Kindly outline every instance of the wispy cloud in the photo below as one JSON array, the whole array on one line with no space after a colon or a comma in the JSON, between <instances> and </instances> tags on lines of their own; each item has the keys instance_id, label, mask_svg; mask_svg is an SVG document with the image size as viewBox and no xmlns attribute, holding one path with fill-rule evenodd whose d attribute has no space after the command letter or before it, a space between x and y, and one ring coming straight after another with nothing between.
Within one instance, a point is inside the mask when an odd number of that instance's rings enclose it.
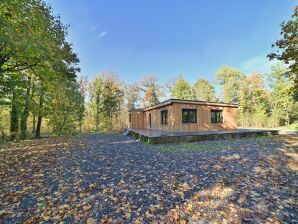
<instances>
[{"instance_id":1,"label":"wispy cloud","mask_svg":"<svg viewBox=\"0 0 298 224\"><path fill-rule=\"evenodd\" d=\"M98 37L102 38L108 35L108 32L104 31L100 33L99 32Z\"/></svg>"},{"instance_id":2,"label":"wispy cloud","mask_svg":"<svg viewBox=\"0 0 298 224\"><path fill-rule=\"evenodd\" d=\"M260 55L258 56L257 56L250 58L243 62L239 65L239 69L244 72L249 74L250 73L257 72L266 73L270 72L271 66L277 62L275 60L271 61L265 56L267 55Z\"/></svg>"}]
</instances>

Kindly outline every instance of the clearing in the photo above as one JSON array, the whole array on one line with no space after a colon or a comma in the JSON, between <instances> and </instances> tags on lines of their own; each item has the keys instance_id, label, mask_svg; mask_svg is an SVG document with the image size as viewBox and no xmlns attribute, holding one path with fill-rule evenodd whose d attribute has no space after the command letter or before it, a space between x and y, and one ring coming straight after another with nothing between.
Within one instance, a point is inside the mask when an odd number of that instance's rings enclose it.
<instances>
[{"instance_id":1,"label":"clearing","mask_svg":"<svg viewBox=\"0 0 298 224\"><path fill-rule=\"evenodd\" d=\"M94 223L192 223L209 223L213 221L220 223L277 223L298 223L297 205L298 189L298 135L233 140L207 141L196 143L157 145L148 145L134 140L130 137L113 134L88 134L75 138L53 138L9 144L0 148L0 223L34 223L38 222L53 223L60 221L67 223L81 222Z\"/></svg>"}]
</instances>

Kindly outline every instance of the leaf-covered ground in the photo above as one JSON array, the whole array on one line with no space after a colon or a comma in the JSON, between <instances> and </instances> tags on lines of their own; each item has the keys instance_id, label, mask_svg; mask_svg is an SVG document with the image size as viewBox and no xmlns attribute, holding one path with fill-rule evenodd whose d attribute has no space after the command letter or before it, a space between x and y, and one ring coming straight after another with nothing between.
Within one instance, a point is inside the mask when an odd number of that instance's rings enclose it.
<instances>
[{"instance_id":1,"label":"leaf-covered ground","mask_svg":"<svg viewBox=\"0 0 298 224\"><path fill-rule=\"evenodd\" d=\"M298 136L215 141L207 141L199 143L155 146L147 145L124 136L116 135L93 134L74 139L56 138L10 144L0 149L0 223L93 223L285 223L298 223Z\"/></svg>"}]
</instances>

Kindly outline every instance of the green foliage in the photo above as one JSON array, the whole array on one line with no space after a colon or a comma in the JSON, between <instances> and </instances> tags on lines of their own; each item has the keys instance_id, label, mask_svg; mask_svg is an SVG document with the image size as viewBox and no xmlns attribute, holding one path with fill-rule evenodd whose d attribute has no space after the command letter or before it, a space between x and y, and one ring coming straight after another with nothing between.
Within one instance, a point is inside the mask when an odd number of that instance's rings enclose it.
<instances>
[{"instance_id":1,"label":"green foliage","mask_svg":"<svg viewBox=\"0 0 298 224\"><path fill-rule=\"evenodd\" d=\"M154 76L146 76L141 82L141 90L143 94L142 101L144 107L151 106L156 104L160 102L160 98L165 95L164 94L162 91L162 87L157 83L157 78Z\"/></svg>"},{"instance_id":2,"label":"green foliage","mask_svg":"<svg viewBox=\"0 0 298 224\"><path fill-rule=\"evenodd\" d=\"M77 74L80 70L77 66L79 60L71 45L66 40L67 30L58 16L54 16L51 8L43 0L6 0L0 2L0 129L6 132L10 129L11 139L24 139L28 137L28 129L32 126L31 134L40 137L41 128L49 128L57 135L73 134L78 128L81 132L83 125L87 131L113 131L127 125L127 108L134 108L141 104L145 107L157 104L164 95L162 87L155 76L147 76L139 84L123 85L113 73L106 72L97 77L91 85L87 87L87 80L83 78L77 80ZM239 124L245 126L268 126L287 125L296 121L298 116L297 93L298 80L297 59L297 8L291 20L282 24L282 38L273 45L283 50L269 55L270 59L276 59L284 61L289 67L278 65L274 66L270 74L270 89L265 88L263 78L261 74L244 75L241 71L224 65L216 72L216 77L223 90L220 98L228 103L239 103ZM217 101L214 86L206 80L200 79L192 86L185 80L183 76L179 76L177 80L169 85L171 97L181 99L193 99L205 101ZM90 94L90 102L85 102L88 90Z\"/></svg>"},{"instance_id":3,"label":"green foliage","mask_svg":"<svg viewBox=\"0 0 298 224\"><path fill-rule=\"evenodd\" d=\"M81 76L78 82L79 88L79 93L80 93L78 97L78 106L79 106L78 110L78 114L79 126L80 132L82 131L82 127L85 115L85 101L87 90L87 78Z\"/></svg>"},{"instance_id":4,"label":"green foliage","mask_svg":"<svg viewBox=\"0 0 298 224\"><path fill-rule=\"evenodd\" d=\"M49 123L53 126L53 130L55 134L60 135L68 135L73 134L76 130L77 123L79 120L81 99L81 95L78 87L78 83L74 82L63 77L59 78L59 82L56 83L56 87L51 99L49 103Z\"/></svg>"},{"instance_id":5,"label":"green foliage","mask_svg":"<svg viewBox=\"0 0 298 224\"><path fill-rule=\"evenodd\" d=\"M135 83L126 86L125 95L125 96L127 103L127 108L129 109L138 107L137 106L137 104L140 99L140 93L141 89L139 84Z\"/></svg>"},{"instance_id":6,"label":"green foliage","mask_svg":"<svg viewBox=\"0 0 298 224\"><path fill-rule=\"evenodd\" d=\"M0 73L16 71L22 71L36 66L49 58L55 58L57 52L52 50L60 47L59 43L64 42L65 32L65 28L61 23L59 18L53 16L51 10L43 1L35 0L8 0L0 2L0 19L1 23L0 28Z\"/></svg>"},{"instance_id":7,"label":"green foliage","mask_svg":"<svg viewBox=\"0 0 298 224\"><path fill-rule=\"evenodd\" d=\"M239 96L239 119L240 123L244 126L249 126L262 127L267 125L267 117L269 116L270 108L270 95L268 91L264 87L264 82L262 74L252 74L241 81L240 85Z\"/></svg>"},{"instance_id":8,"label":"green foliage","mask_svg":"<svg viewBox=\"0 0 298 224\"><path fill-rule=\"evenodd\" d=\"M78 86L76 83L76 73L80 70L77 67L78 59L71 46L66 40L66 35L67 31L65 27L61 22L59 17L53 16L52 10L47 4L40 0L8 0L0 2L0 79L1 83L0 88L0 105L6 105L10 107L10 130L12 139L19 137L23 139L27 138L27 123L31 113L34 118L33 130L36 125L36 136L39 137L42 123L42 118L49 118L55 132L60 135L71 132L75 130L74 124L74 113L82 114L82 106L83 99L78 96ZM69 108L74 104L76 105L70 113L61 113L62 108ZM60 125L57 124L58 121L63 121ZM77 102L81 102L80 106ZM79 112L77 108L81 109Z\"/></svg>"},{"instance_id":9,"label":"green foliage","mask_svg":"<svg viewBox=\"0 0 298 224\"><path fill-rule=\"evenodd\" d=\"M296 119L298 118L298 104L295 100L294 95L292 89L294 85L294 81L290 77L291 70L279 63L273 66L270 73L269 78L270 85L272 89L272 93L271 91L273 105L272 111L272 115L277 126L282 125L288 125Z\"/></svg>"},{"instance_id":10,"label":"green foliage","mask_svg":"<svg viewBox=\"0 0 298 224\"><path fill-rule=\"evenodd\" d=\"M243 79L244 75L238 70L234 68L230 67L226 65L224 65L220 67L220 68L216 73L216 77L220 85L221 84L223 88L223 98L224 102L229 103L237 103L239 99L239 90L241 79Z\"/></svg>"},{"instance_id":11,"label":"green foliage","mask_svg":"<svg viewBox=\"0 0 298 224\"><path fill-rule=\"evenodd\" d=\"M90 87L90 91L91 105L94 109L95 111L94 115L96 123L96 129L97 133L99 130L100 112L101 102L101 98L103 90L103 81L101 76L97 76L93 83L92 83Z\"/></svg>"},{"instance_id":12,"label":"green foliage","mask_svg":"<svg viewBox=\"0 0 298 224\"><path fill-rule=\"evenodd\" d=\"M176 99L187 100L191 99L192 97L191 88L190 84L186 81L182 75L180 75L176 81L174 85L171 89L171 97Z\"/></svg>"},{"instance_id":13,"label":"green foliage","mask_svg":"<svg viewBox=\"0 0 298 224\"><path fill-rule=\"evenodd\" d=\"M120 106L122 101L123 101L123 90L121 85L114 73L105 73L103 76L103 85L101 108L101 113L103 116L105 123L105 128L110 131L113 129L112 124L112 119L117 115L120 110Z\"/></svg>"},{"instance_id":14,"label":"green foliage","mask_svg":"<svg viewBox=\"0 0 298 224\"><path fill-rule=\"evenodd\" d=\"M123 99L124 93L122 85L114 73L110 72L105 72L98 76L95 80L91 85L91 90L90 94L93 107L95 111L96 131L99 131L99 127L100 119L102 119L103 129L106 130L111 131L113 130L112 123L113 125L113 120L119 113Z\"/></svg>"},{"instance_id":15,"label":"green foliage","mask_svg":"<svg viewBox=\"0 0 298 224\"><path fill-rule=\"evenodd\" d=\"M217 99L214 86L207 80L202 79L198 79L194 85L192 89L193 89L193 97L195 100L211 102L216 102L217 100Z\"/></svg>"},{"instance_id":16,"label":"green foliage","mask_svg":"<svg viewBox=\"0 0 298 224\"><path fill-rule=\"evenodd\" d=\"M288 21L281 24L281 31L282 39L276 41L272 46L272 47L276 47L282 50L282 52L277 51L277 53L271 53L268 55L269 59L277 59L282 61L286 64L289 65L289 70L292 72L290 73L283 74L290 77L294 82L292 89L295 99L298 100L298 43L298 6L297 6L294 11L293 16L292 14L292 19Z\"/></svg>"}]
</instances>

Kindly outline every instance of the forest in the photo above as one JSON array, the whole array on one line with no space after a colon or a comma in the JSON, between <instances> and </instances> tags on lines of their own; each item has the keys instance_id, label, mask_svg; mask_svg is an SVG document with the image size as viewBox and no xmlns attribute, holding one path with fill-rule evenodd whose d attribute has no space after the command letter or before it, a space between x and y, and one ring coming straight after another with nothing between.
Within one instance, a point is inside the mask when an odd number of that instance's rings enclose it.
<instances>
[{"instance_id":1,"label":"forest","mask_svg":"<svg viewBox=\"0 0 298 224\"><path fill-rule=\"evenodd\" d=\"M228 65L222 65L215 74L209 74L214 81L202 79L198 76L196 83L188 83L186 75L180 74L162 84L158 81L158 74L144 74L143 78L133 83L125 83L114 71L102 71L94 80L90 81L80 72L79 63L79 57L67 39L69 27L63 24L59 16L55 16L51 7L41 0L8 0L0 2L0 130L3 140L15 140L40 137L51 134L58 135L69 135L79 132L114 132L123 130L127 126L128 109L153 105L167 98L190 99L213 102L239 103L238 119L239 127L274 127L294 124L298 118L298 45L298 8L296 8L291 19L281 24L281 39L273 43L272 53L268 52L268 59L278 61L268 74L257 73L245 74L238 69Z\"/></svg>"}]
</instances>

